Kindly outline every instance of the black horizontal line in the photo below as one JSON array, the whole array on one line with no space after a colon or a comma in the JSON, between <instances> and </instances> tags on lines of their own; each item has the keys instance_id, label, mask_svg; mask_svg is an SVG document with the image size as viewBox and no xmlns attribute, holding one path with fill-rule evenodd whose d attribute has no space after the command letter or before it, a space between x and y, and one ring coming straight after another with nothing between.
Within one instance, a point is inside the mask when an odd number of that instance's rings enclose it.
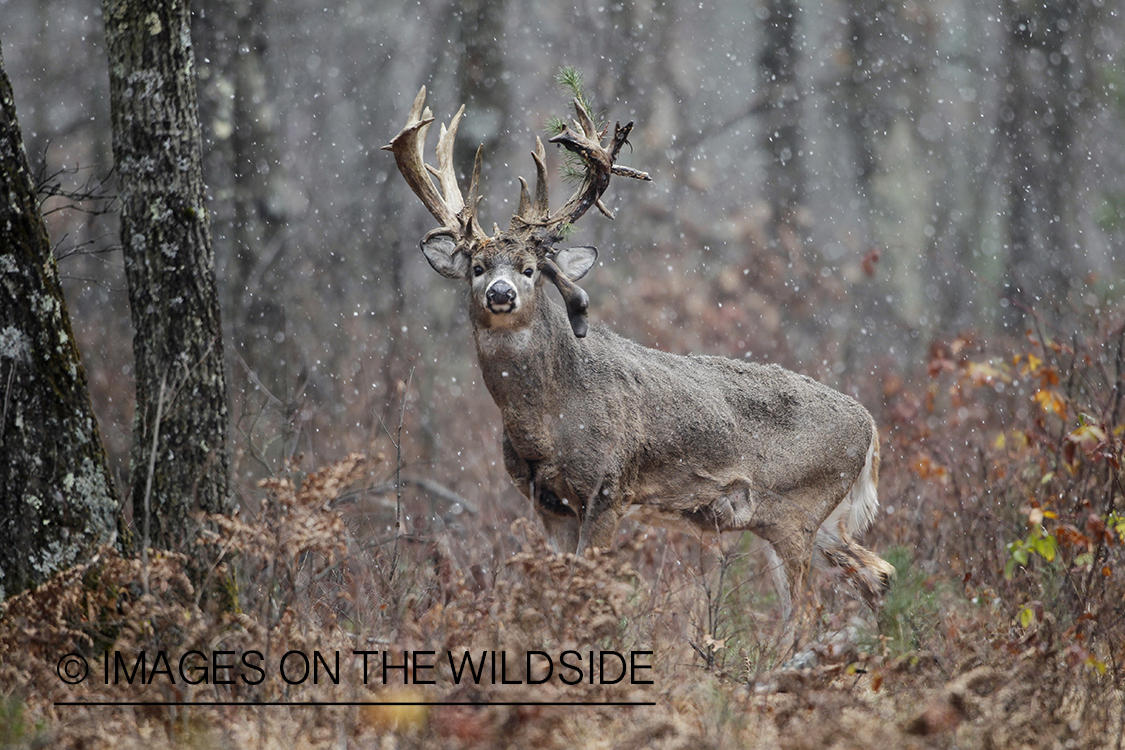
<instances>
[{"instance_id":1,"label":"black horizontal line","mask_svg":"<svg viewBox=\"0 0 1125 750\"><path fill-rule=\"evenodd\" d=\"M181 701L55 701L54 706L104 706L115 707L191 706L210 707L239 706L310 706L315 707L326 706L330 707L359 706L570 706L656 706L655 701L419 701L397 702L361 701L221 701L203 702Z\"/></svg>"}]
</instances>

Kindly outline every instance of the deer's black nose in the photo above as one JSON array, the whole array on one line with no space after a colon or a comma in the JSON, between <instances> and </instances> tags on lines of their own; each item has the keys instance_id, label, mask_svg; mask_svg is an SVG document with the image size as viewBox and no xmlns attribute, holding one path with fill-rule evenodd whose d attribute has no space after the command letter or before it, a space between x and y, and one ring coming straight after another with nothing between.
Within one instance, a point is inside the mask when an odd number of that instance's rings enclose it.
<instances>
[{"instance_id":1,"label":"deer's black nose","mask_svg":"<svg viewBox=\"0 0 1125 750\"><path fill-rule=\"evenodd\" d=\"M486 300L491 305L501 305L510 304L516 300L516 290L507 282L500 280L490 286L486 293Z\"/></svg>"}]
</instances>

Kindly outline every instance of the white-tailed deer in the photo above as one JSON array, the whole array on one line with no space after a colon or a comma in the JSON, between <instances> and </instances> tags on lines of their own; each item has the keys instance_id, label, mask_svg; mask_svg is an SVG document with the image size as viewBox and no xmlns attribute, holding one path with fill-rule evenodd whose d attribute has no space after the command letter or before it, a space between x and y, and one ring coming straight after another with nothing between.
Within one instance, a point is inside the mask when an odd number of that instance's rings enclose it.
<instances>
[{"instance_id":1,"label":"white-tailed deer","mask_svg":"<svg viewBox=\"0 0 1125 750\"><path fill-rule=\"evenodd\" d=\"M468 281L470 316L484 382L502 413L504 465L522 493L533 501L555 550L572 553L610 545L619 520L633 508L648 522L687 524L709 531L751 530L771 544L777 585L786 616L805 618L810 562L840 568L867 602L875 607L895 570L852 538L869 527L876 511L880 440L872 417L858 402L813 380L780 368L718 357L678 356L640 346L597 324L587 329L587 294L574 284L592 268L598 254L592 247L558 248L565 226L575 222L593 205L611 218L600 199L613 174L647 180L648 174L613 163L633 125L617 126L608 148L581 102L575 101L576 121L551 140L580 156L587 166L584 182L561 209L549 211L544 146L538 138L533 156L537 174L534 198L522 178L520 204L507 230L485 235L476 217L482 151L478 149L467 201L461 196L451 154L463 106L437 141L437 169L423 162L424 140L433 118L424 105L424 86L413 103L406 126L388 145L404 178L441 226L424 235L420 248L433 268L447 278ZM566 313L547 298L547 279L563 294Z\"/></svg>"}]
</instances>

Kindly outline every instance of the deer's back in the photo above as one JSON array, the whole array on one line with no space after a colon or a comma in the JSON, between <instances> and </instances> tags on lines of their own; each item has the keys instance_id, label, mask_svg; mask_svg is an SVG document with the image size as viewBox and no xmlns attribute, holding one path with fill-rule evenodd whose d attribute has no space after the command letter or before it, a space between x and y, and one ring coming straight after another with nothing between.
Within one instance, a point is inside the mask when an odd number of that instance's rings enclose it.
<instances>
[{"instance_id":1,"label":"deer's back","mask_svg":"<svg viewBox=\"0 0 1125 750\"><path fill-rule=\"evenodd\" d=\"M776 366L710 356L681 356L646 348L599 328L592 332L588 343L604 350L595 359L607 365L615 385L612 411L617 413L623 427L618 443L633 455L633 473L646 484L682 485L683 489L709 484L719 488L744 481L779 492L816 486L847 489L862 469L873 434L873 419L857 401L814 380Z\"/></svg>"}]
</instances>

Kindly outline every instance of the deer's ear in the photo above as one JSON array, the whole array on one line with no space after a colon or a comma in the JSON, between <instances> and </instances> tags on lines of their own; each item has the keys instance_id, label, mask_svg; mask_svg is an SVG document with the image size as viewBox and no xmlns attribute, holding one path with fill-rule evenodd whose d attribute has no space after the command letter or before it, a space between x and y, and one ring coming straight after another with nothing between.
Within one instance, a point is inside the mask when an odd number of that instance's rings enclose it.
<instances>
[{"instance_id":1,"label":"deer's ear","mask_svg":"<svg viewBox=\"0 0 1125 750\"><path fill-rule=\"evenodd\" d=\"M458 249L458 244L450 233L440 232L427 235L421 242L421 248L424 255L432 267L443 276L447 278L461 280L468 278L469 262L468 254Z\"/></svg>"},{"instance_id":2,"label":"deer's ear","mask_svg":"<svg viewBox=\"0 0 1125 750\"><path fill-rule=\"evenodd\" d=\"M597 248L584 246L559 250L554 257L555 263L566 276L572 280L578 280L585 276L593 266L598 256Z\"/></svg>"}]
</instances>

